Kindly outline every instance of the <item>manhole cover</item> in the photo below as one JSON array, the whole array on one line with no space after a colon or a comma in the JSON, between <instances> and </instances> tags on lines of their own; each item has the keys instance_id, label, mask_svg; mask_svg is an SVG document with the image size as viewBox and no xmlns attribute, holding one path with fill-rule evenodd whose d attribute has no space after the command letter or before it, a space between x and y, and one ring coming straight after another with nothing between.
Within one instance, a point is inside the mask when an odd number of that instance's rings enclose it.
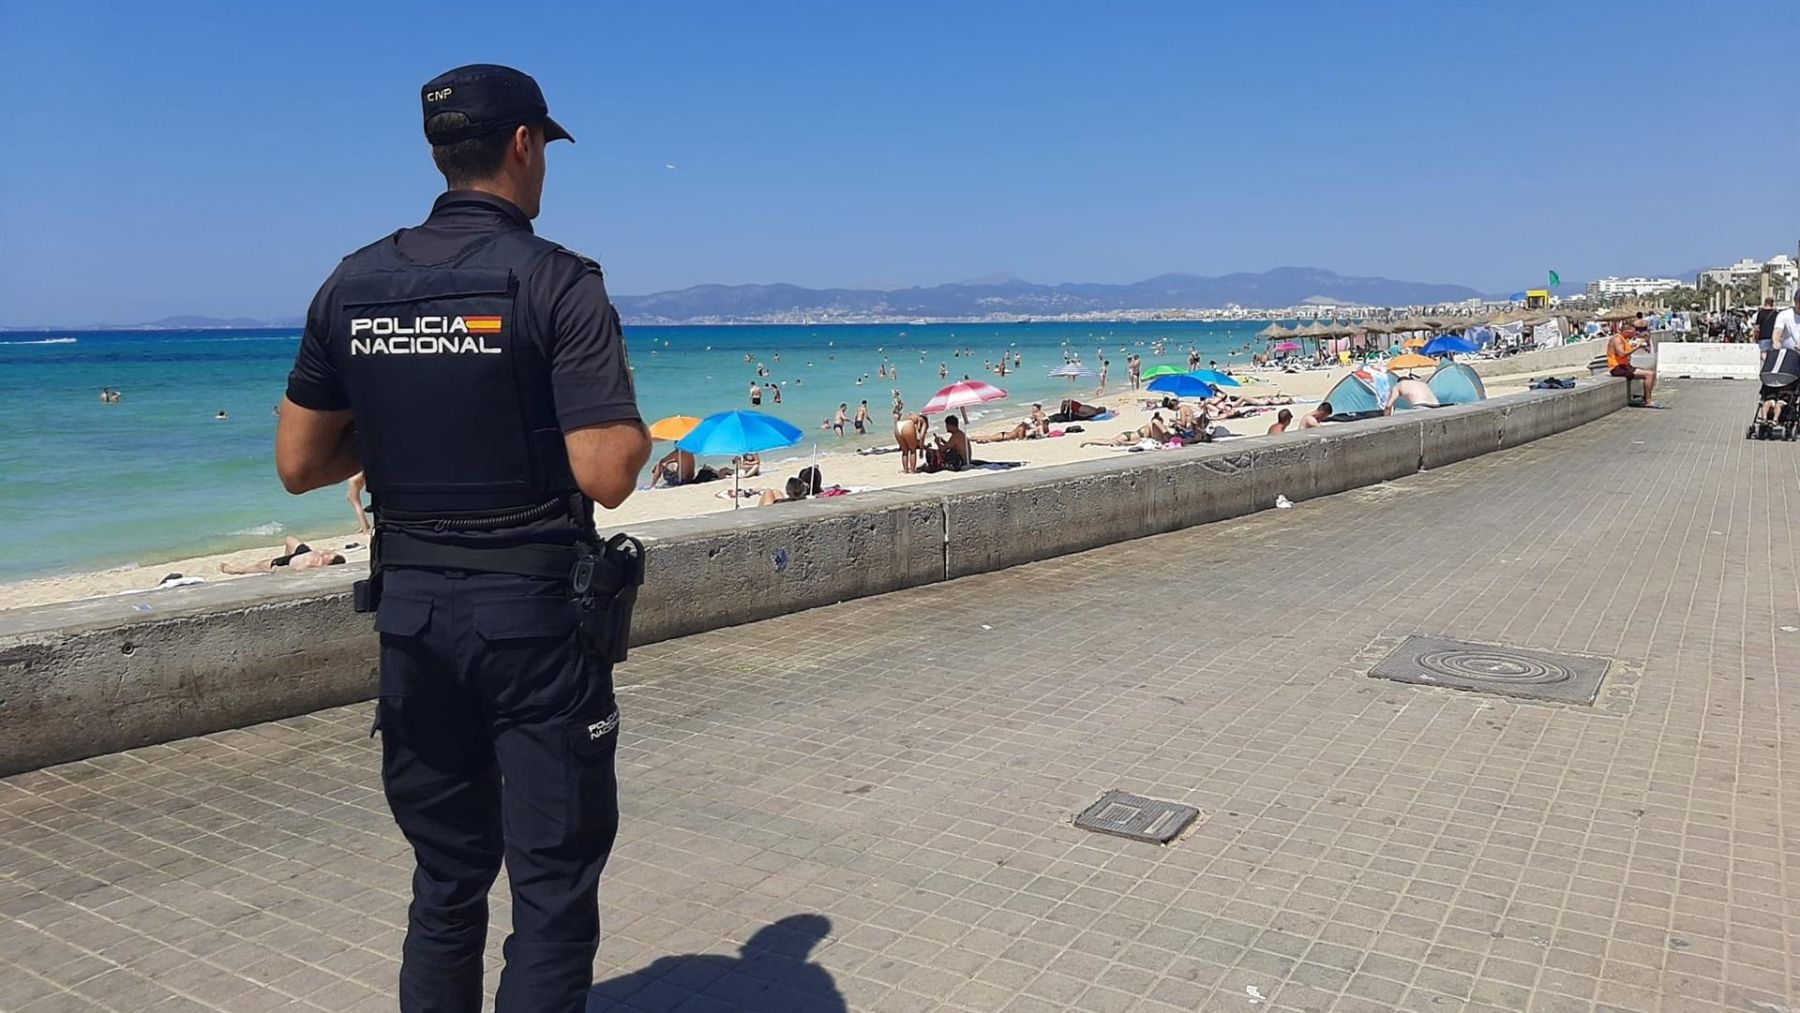
<instances>
[{"instance_id":1,"label":"manhole cover","mask_svg":"<svg viewBox=\"0 0 1800 1013\"><path fill-rule=\"evenodd\" d=\"M1079 828L1141 841L1165 844L1172 840L1197 818L1199 810L1194 807L1156 800L1118 791L1108 791L1093 805L1076 817L1075 826Z\"/></svg>"},{"instance_id":2,"label":"manhole cover","mask_svg":"<svg viewBox=\"0 0 1800 1013\"><path fill-rule=\"evenodd\" d=\"M1370 670L1370 676L1417 684L1437 685L1518 697L1591 705L1608 668L1607 660L1420 636L1411 636Z\"/></svg>"}]
</instances>

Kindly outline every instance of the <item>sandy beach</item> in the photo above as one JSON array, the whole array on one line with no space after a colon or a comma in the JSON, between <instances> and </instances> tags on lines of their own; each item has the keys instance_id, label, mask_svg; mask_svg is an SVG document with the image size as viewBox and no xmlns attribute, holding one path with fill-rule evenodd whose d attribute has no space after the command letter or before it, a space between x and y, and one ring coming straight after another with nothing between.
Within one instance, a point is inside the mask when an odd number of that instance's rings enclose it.
<instances>
[{"instance_id":1,"label":"sandy beach","mask_svg":"<svg viewBox=\"0 0 1800 1013\"><path fill-rule=\"evenodd\" d=\"M169 575L199 576L209 583L231 580L283 580L284 572L236 576L221 573L221 565L247 566L281 553L281 545L25 580L0 585L0 610L123 593L156 595L155 586ZM858 453L876 448L894 449L890 417L876 417L876 434L856 440L823 433L787 451L768 453L761 477L743 480L745 488L779 488L786 478L811 461L815 442L825 483L855 490L900 487L988 473L980 471L903 474L897 453ZM1108 439L1144 424L1152 413L1141 404L1150 395L1115 385L1099 396L1085 384L1069 394L1087 403L1103 403L1118 414L1114 419L1082 424L1083 434L977 446L976 455L980 460L1018 462L1029 468L1117 456L1125 450L1081 445L1084 441ZM602 531L627 529L640 523L733 509L729 480L668 489L640 490L618 510L601 512L597 520ZM1303 403L1320 400L1348 370L1337 368L1288 373L1270 370L1245 372L1244 396L1288 395ZM347 523L335 529L295 533L315 549L342 551L352 565L366 561L368 540ZM1030 403L1001 402L1004 411L971 424L973 436L1001 431L1030 413ZM1262 414L1220 423L1234 437L1264 434L1278 409L1270 408ZM1528 377L1493 377L1486 381L1490 398L1523 390ZM934 417L932 433L942 433L941 420ZM658 443L653 457L667 452L667 444Z\"/></svg>"}]
</instances>

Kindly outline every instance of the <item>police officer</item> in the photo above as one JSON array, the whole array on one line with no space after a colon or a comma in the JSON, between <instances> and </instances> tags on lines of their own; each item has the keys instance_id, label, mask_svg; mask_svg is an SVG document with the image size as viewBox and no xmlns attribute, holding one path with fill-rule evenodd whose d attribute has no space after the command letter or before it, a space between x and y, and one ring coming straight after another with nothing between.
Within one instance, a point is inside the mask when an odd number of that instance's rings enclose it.
<instances>
[{"instance_id":1,"label":"police officer","mask_svg":"<svg viewBox=\"0 0 1800 1013\"><path fill-rule=\"evenodd\" d=\"M396 232L346 257L312 302L279 419L275 458L284 487L297 494L365 473L375 519L371 580L358 589L359 608L374 610L380 641L379 727L384 787L395 819L416 854L416 869L399 981L400 1008L407 1013L472 1013L480 1008L488 892L504 859L510 874L514 917L495 1003L499 1013L557 1013L584 1010L598 939L597 883L618 827L614 758L619 724L611 677L624 632L606 617L605 595L631 576L598 546L590 500L614 509L629 496L649 452L617 318L596 263L535 235L549 141L574 139L551 117L536 81L511 68L478 64L449 71L422 88L424 131L448 187L422 225Z\"/></svg>"}]
</instances>

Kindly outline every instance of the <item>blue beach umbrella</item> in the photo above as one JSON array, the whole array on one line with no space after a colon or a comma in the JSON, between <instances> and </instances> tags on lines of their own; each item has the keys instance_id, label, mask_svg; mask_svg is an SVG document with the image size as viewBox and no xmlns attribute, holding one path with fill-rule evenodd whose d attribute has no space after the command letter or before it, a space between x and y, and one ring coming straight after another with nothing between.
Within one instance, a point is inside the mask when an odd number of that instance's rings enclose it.
<instances>
[{"instance_id":1,"label":"blue beach umbrella","mask_svg":"<svg viewBox=\"0 0 1800 1013\"><path fill-rule=\"evenodd\" d=\"M776 417L753 411L737 410L714 414L704 419L676 443L677 448L696 455L721 455L738 456L791 446L800 441L803 435L800 429ZM738 468L733 468L734 508L738 505Z\"/></svg>"},{"instance_id":2,"label":"blue beach umbrella","mask_svg":"<svg viewBox=\"0 0 1800 1013\"><path fill-rule=\"evenodd\" d=\"M1433 339L1420 349L1421 353L1427 356L1445 356L1457 353L1470 353L1480 350L1478 342L1457 335L1441 335Z\"/></svg>"},{"instance_id":3,"label":"blue beach umbrella","mask_svg":"<svg viewBox=\"0 0 1800 1013\"><path fill-rule=\"evenodd\" d=\"M1241 386L1238 380L1227 374L1210 368L1206 368L1187 374L1216 387L1236 388Z\"/></svg>"},{"instance_id":4,"label":"blue beach umbrella","mask_svg":"<svg viewBox=\"0 0 1800 1013\"><path fill-rule=\"evenodd\" d=\"M1217 392L1215 387L1191 374L1175 374L1158 377L1150 382L1146 389L1155 392L1166 393L1178 398L1209 398Z\"/></svg>"}]
</instances>

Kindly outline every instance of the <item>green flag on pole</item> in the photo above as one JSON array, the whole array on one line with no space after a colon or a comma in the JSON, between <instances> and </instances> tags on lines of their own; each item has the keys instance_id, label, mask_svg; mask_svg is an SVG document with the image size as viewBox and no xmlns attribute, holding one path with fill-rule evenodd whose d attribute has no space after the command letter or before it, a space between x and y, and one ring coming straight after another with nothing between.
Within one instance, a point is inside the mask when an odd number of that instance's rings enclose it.
<instances>
[{"instance_id":1,"label":"green flag on pole","mask_svg":"<svg viewBox=\"0 0 1800 1013\"><path fill-rule=\"evenodd\" d=\"M1560 275L1555 271L1551 269L1548 273L1548 283L1551 288L1560 286Z\"/></svg>"}]
</instances>

